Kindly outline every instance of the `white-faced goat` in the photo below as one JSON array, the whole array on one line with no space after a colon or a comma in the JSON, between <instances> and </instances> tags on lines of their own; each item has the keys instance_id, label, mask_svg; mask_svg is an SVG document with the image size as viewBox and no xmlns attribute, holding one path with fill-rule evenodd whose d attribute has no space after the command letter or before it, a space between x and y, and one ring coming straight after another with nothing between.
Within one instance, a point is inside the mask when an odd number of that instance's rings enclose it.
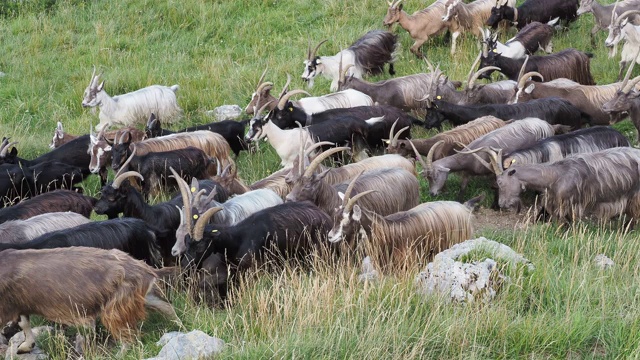
<instances>
[{"instance_id":1,"label":"white-faced goat","mask_svg":"<svg viewBox=\"0 0 640 360\"><path fill-rule=\"evenodd\" d=\"M41 214L53 212L69 211L77 213L89 218L93 209L96 199L68 190L59 190L51 192L45 193L23 201L10 207L0 209L0 224L10 220L27 219Z\"/></svg>"},{"instance_id":2,"label":"white-faced goat","mask_svg":"<svg viewBox=\"0 0 640 360\"><path fill-rule=\"evenodd\" d=\"M143 260L148 264L154 266L160 266L162 261L154 231L143 220L128 218L122 218L88 223L71 228L50 232L24 243L0 243L0 251L8 249L46 249L79 246L106 249L116 249L124 251L136 259Z\"/></svg>"},{"instance_id":3,"label":"white-faced goat","mask_svg":"<svg viewBox=\"0 0 640 360\"><path fill-rule=\"evenodd\" d=\"M599 31L608 29L616 17L627 11L640 8L640 0L629 0L617 1L613 4L602 5L596 0L580 0L580 5L577 11L577 15L579 16L583 14L591 12L594 16L594 25L590 32L592 46L595 47L595 34Z\"/></svg>"},{"instance_id":4,"label":"white-faced goat","mask_svg":"<svg viewBox=\"0 0 640 360\"><path fill-rule=\"evenodd\" d=\"M87 152L90 156L89 171L92 173L98 173L100 176L102 181L101 185L104 186L106 184L107 168L111 164L112 156L112 147L122 138L125 133L129 134L131 142L137 142L141 141L146 137L144 132L131 127L105 132L105 127L96 135L91 132Z\"/></svg>"},{"instance_id":5,"label":"white-faced goat","mask_svg":"<svg viewBox=\"0 0 640 360\"><path fill-rule=\"evenodd\" d=\"M145 124L151 113L155 113L166 122L173 122L179 119L183 112L178 105L175 93L178 89L178 84L170 87L158 85L149 86L136 91L112 97L108 95L104 89L104 81L100 82L100 74L95 76L95 67L90 83L85 90L82 103L82 107L93 107L98 106L100 110L99 116L100 122L96 127L97 132L106 126L114 125L133 126L140 124Z\"/></svg>"},{"instance_id":6,"label":"white-faced goat","mask_svg":"<svg viewBox=\"0 0 640 360\"><path fill-rule=\"evenodd\" d=\"M414 43L409 50L418 57L423 59L424 55L420 50L420 47L433 36L443 33L447 30L447 23L441 20L445 13L445 4L447 0L437 0L425 9L417 11L409 16L403 9L402 0L397 0L392 2L388 2L389 7L382 24L390 28L396 22L409 33L410 37L416 41Z\"/></svg>"},{"instance_id":7,"label":"white-faced goat","mask_svg":"<svg viewBox=\"0 0 640 360\"><path fill-rule=\"evenodd\" d=\"M617 215L625 215L634 223L640 216L640 150L629 147L618 147L597 152L572 156L549 164L515 164L503 172L500 156L494 154L492 161L498 174L497 181L499 188L499 206L505 208L519 208L521 204L520 195L523 190L530 189L544 194L544 199L540 202L547 212L556 220L563 221L592 216L604 220L608 220Z\"/></svg>"},{"instance_id":8,"label":"white-faced goat","mask_svg":"<svg viewBox=\"0 0 640 360\"><path fill-rule=\"evenodd\" d=\"M144 319L146 315L145 307L161 312L169 318L181 324L172 306L163 299L161 290L155 283L157 279L173 269L156 270L118 250L108 250L80 247L67 248L39 250L8 250L0 252L0 288L3 294L0 318L2 324L20 319L19 325L25 332L25 341L18 346L18 353L30 352L35 344L35 337L31 330L29 315L38 315L50 321L54 321L66 325L73 325L93 328L97 317L115 339L129 345L135 340L139 321Z\"/></svg>"},{"instance_id":9,"label":"white-faced goat","mask_svg":"<svg viewBox=\"0 0 640 360\"><path fill-rule=\"evenodd\" d=\"M492 37L489 30L484 31L484 40L487 44L488 49L494 50L503 56L515 59L521 59L528 55L532 55L540 49L548 54L552 53L552 38L554 31L553 27L558 19L555 19L545 24L538 22L532 22L520 30L515 37L503 44L497 40L497 32Z\"/></svg>"},{"instance_id":10,"label":"white-faced goat","mask_svg":"<svg viewBox=\"0 0 640 360\"><path fill-rule=\"evenodd\" d=\"M82 215L72 212L56 212L38 215L24 220L14 220L5 222L0 225L0 243L24 243L44 234L55 231L70 228L91 222L90 220Z\"/></svg>"},{"instance_id":11,"label":"white-faced goat","mask_svg":"<svg viewBox=\"0 0 640 360\"><path fill-rule=\"evenodd\" d=\"M459 0L447 0L445 3L445 14L442 18L442 21L448 24L448 28L451 33L451 54L453 55L456 50L456 41L461 33L471 33L482 40L484 33L481 28L491 15L491 9L496 4L495 0L477 0L467 4Z\"/></svg>"},{"instance_id":12,"label":"white-faced goat","mask_svg":"<svg viewBox=\"0 0 640 360\"><path fill-rule=\"evenodd\" d=\"M560 78L564 78L575 81L584 85L596 85L590 71L590 59L593 55L582 52L575 49L566 49L554 54L542 56L528 56L524 59L513 59L502 56L497 52L490 51L483 49L480 67L483 68L491 66L498 67L500 72L511 80L517 81L520 76L526 72L538 72L548 81ZM485 72L478 77L482 79L488 79L493 70Z\"/></svg>"},{"instance_id":13,"label":"white-faced goat","mask_svg":"<svg viewBox=\"0 0 640 360\"><path fill-rule=\"evenodd\" d=\"M323 40L312 50L310 43L309 46L306 60L304 61L305 69L302 75L302 79L308 82L309 89L313 86L314 78L318 75L322 75L332 81L330 91L338 91L338 83L341 71L341 67L353 66L352 75L358 78L368 75L377 75L383 73L383 68L385 63L389 63L389 74L394 76L395 72L393 66L397 44L397 35L385 31L377 30L372 30L356 41L348 48L332 56L316 56L318 48L328 40Z\"/></svg>"},{"instance_id":14,"label":"white-faced goat","mask_svg":"<svg viewBox=\"0 0 640 360\"><path fill-rule=\"evenodd\" d=\"M410 141L414 148L422 155L427 156L434 145L441 141L445 142L436 149L437 151L431 154L431 159L436 160L454 154L456 150L461 150L473 141L482 136L505 125L505 121L492 116L484 116L468 123L438 134L427 139L399 140L399 136L403 129L394 135L392 130L390 136L391 140L387 148L387 152L393 154L398 154L404 157L415 158L414 151L409 143Z\"/></svg>"},{"instance_id":15,"label":"white-faced goat","mask_svg":"<svg viewBox=\"0 0 640 360\"><path fill-rule=\"evenodd\" d=\"M527 0L518 7L515 6L515 2L509 5L508 0L497 0L496 5L491 10L491 15L485 24L495 29L502 20L506 20L510 22L519 29L534 21L545 23L556 18L569 22L577 19L577 12L579 0Z\"/></svg>"},{"instance_id":16,"label":"white-faced goat","mask_svg":"<svg viewBox=\"0 0 640 360\"><path fill-rule=\"evenodd\" d=\"M636 63L640 63L640 59L637 55L640 50L640 21L639 19L636 26L629 20L636 16L640 19L640 10L629 10L614 19L609 26L609 33L605 43L606 46L612 49L609 53L609 57L613 58L616 52L615 47L621 40L625 40L621 54L621 60L619 64L619 69L618 80L622 80L622 75L626 66Z\"/></svg>"},{"instance_id":17,"label":"white-faced goat","mask_svg":"<svg viewBox=\"0 0 640 360\"><path fill-rule=\"evenodd\" d=\"M328 215L309 202L291 202L268 208L253 214L237 224L230 226L215 224L208 224L210 218L217 212L223 210L218 207L209 209L198 218L190 234L185 235L186 253L186 260L192 260L199 268L203 261L215 253L224 254L223 263L218 265L225 269L229 267L232 272L228 274L228 278L234 279L237 272L242 272L255 265L260 265L268 254L279 254L286 259L296 258L300 259L314 250L322 247L326 242L326 236L332 226L332 222ZM219 287L221 297L226 299L226 286Z\"/></svg>"},{"instance_id":18,"label":"white-faced goat","mask_svg":"<svg viewBox=\"0 0 640 360\"><path fill-rule=\"evenodd\" d=\"M484 147L503 149L504 152L511 152L531 146L541 139L554 135L554 127L545 121L534 118L529 118L510 122L505 126L497 129L471 142L466 148L472 151L478 151ZM443 188L450 173L457 172L462 172L462 180L458 197L459 199L463 198L470 176L484 176L494 174L491 170L487 168L469 152L462 152L433 161L432 155L443 142L434 145L430 151L431 156L427 156L426 163L422 158L419 153L415 152L423 167L422 175L428 180L431 195L437 196ZM483 160L488 161L488 154L482 154Z\"/></svg>"},{"instance_id":19,"label":"white-faced goat","mask_svg":"<svg viewBox=\"0 0 640 360\"><path fill-rule=\"evenodd\" d=\"M439 201L421 204L411 209L384 216L357 204L358 200L373 192L367 191L354 196L345 193L345 203L342 213L341 221L335 224L329 235L329 242L335 242L346 241L352 248L367 240L381 257L377 262L383 266L408 266L407 261L414 260L416 255L421 256L427 256L444 250L457 243L467 240L473 236L472 215L472 210L478 200L474 199L464 204L451 201Z\"/></svg>"},{"instance_id":20,"label":"white-faced goat","mask_svg":"<svg viewBox=\"0 0 640 360\"><path fill-rule=\"evenodd\" d=\"M640 76L639 76L629 81L629 78L634 66L630 67L626 77L622 84L620 89L616 92L615 96L602 106L602 110L613 115L614 116L619 119L625 118L628 115L638 132L638 138L640 141L640 90L636 88L640 82Z\"/></svg>"}]
</instances>

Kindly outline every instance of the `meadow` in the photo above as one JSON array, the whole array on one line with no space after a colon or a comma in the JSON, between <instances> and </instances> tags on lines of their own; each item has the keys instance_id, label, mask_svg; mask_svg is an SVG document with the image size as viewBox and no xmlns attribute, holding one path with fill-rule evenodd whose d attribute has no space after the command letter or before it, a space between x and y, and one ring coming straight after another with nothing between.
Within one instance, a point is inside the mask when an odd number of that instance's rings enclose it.
<instances>
[{"instance_id":1,"label":"meadow","mask_svg":"<svg viewBox=\"0 0 640 360\"><path fill-rule=\"evenodd\" d=\"M623 227L618 221L605 225L582 221L566 228L554 223L528 223L526 216L503 216L499 213L488 213L498 224L477 226L476 234L504 243L531 260L537 269L531 273L505 268L510 280L491 304L456 305L439 298L424 298L415 293L414 279L425 263L410 264L402 272L386 274L378 282L362 284L357 279L363 253L333 261L315 258L308 272L290 267L275 273L256 270L232 290L231 307L208 308L173 284L168 294L187 330L199 329L228 343L220 358L323 358L390 359L445 358L475 359L496 358L562 359L640 357L640 238L637 232ZM0 109L0 135L16 140L21 157L32 158L47 151L58 120L70 134L84 134L98 122L97 113L81 107L82 93L89 82L93 64L102 72L108 94L116 95L154 84L179 85L178 101L186 114L180 126L211 122L205 112L225 103L246 106L262 71L268 66L267 81L273 81L278 92L290 73L293 79L291 89L304 87L301 76L308 43L329 39L318 54L333 54L346 47L369 30L381 28L388 3L379 0L341 1L263 0L213 1L191 0L145 0L113 1L51 0L15 1L0 0ZM589 34L594 19L589 13L554 35L554 50L572 47L595 54L590 67L598 85L616 81L619 60L607 58L603 32L597 35L597 48L591 48ZM449 45L438 37L425 44L422 51L452 79L464 80L479 49L472 36L462 36L455 56L449 55ZM256 154L242 153L237 161L240 175L248 184L278 170L279 159L265 142ZM154 344L164 332L178 328L154 314L141 325L142 335L126 355L130 360L151 357L160 349ZM396 26L391 30L398 34L401 47L396 66L397 77L427 71L427 65L408 51L413 41L406 31ZM56 335L40 343L53 359L66 359L68 345L65 338ZM454 199L459 179L454 177L448 181L448 190L436 198L429 196L426 183L422 182L422 200ZM468 197L486 193L485 207L491 203L491 187L483 180L474 180L469 187ZM617 264L606 272L593 266L594 255L604 253ZM113 358L117 348L98 346L88 358ZM635 142L636 130L627 119L615 127ZM329 92L329 80L317 79L311 94L320 95ZM86 194L99 196L98 179L88 179L83 185ZM425 7L425 2L406 0L403 7L410 13ZM426 137L435 133L417 128L413 137ZM372 80L389 78L388 73Z\"/></svg>"}]
</instances>

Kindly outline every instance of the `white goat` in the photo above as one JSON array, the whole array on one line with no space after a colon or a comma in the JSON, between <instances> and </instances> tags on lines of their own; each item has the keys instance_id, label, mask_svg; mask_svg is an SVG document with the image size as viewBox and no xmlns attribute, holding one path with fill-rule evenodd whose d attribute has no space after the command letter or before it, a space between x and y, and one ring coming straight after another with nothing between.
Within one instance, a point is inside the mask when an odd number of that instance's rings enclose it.
<instances>
[{"instance_id":1,"label":"white goat","mask_svg":"<svg viewBox=\"0 0 640 360\"><path fill-rule=\"evenodd\" d=\"M634 25L629 21L633 14L640 14L640 10L631 10L622 14L613 21L609 26L609 34L604 44L611 49L609 53L609 58L613 58L616 53L616 46L621 40L625 40L621 54L621 60L619 64L619 68L618 81L621 81L625 67L635 61L640 65L640 58L637 57L637 54L640 49L640 25Z\"/></svg>"},{"instance_id":2,"label":"white goat","mask_svg":"<svg viewBox=\"0 0 640 360\"><path fill-rule=\"evenodd\" d=\"M99 131L105 126L117 124L125 126L131 126L139 123L145 124L152 112L164 121L170 123L175 121L181 116L182 111L178 105L175 94L179 87L177 84L170 87L159 85L152 85L133 92L111 97L104 90L104 81L99 83L100 74L95 76L95 67L91 81L85 90L82 103L82 107L100 107L99 117L100 121L95 130Z\"/></svg>"},{"instance_id":3,"label":"white goat","mask_svg":"<svg viewBox=\"0 0 640 360\"><path fill-rule=\"evenodd\" d=\"M5 222L0 225L0 243L25 243L37 237L50 232L69 228L88 223L90 220L82 215L72 212L54 212L52 213L46 213L23 220L14 220Z\"/></svg>"}]
</instances>

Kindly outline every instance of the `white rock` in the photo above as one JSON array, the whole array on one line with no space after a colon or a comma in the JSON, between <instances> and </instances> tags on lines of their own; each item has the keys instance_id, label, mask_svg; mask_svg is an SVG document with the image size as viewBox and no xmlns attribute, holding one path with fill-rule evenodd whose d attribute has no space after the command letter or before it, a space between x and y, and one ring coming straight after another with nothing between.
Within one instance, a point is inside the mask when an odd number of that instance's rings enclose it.
<instances>
[{"instance_id":1,"label":"white rock","mask_svg":"<svg viewBox=\"0 0 640 360\"><path fill-rule=\"evenodd\" d=\"M599 254L595 256L594 260L595 266L602 270L604 270L614 266L615 264L612 260L605 255L603 254Z\"/></svg>"},{"instance_id":2,"label":"white rock","mask_svg":"<svg viewBox=\"0 0 640 360\"><path fill-rule=\"evenodd\" d=\"M449 249L439 253L416 278L416 283L419 293L427 295L436 295L443 296L454 302L473 302L477 301L488 302L494 298L504 281L509 280L498 270L496 262L493 258L512 264L523 263L527 265L529 271L533 271L534 267L528 260L505 245L482 237L477 239L469 240L455 245ZM480 250L489 254L492 258L487 258L480 262L462 263L457 259L475 250Z\"/></svg>"},{"instance_id":3,"label":"white rock","mask_svg":"<svg viewBox=\"0 0 640 360\"><path fill-rule=\"evenodd\" d=\"M234 120L239 118L242 113L242 109L237 105L224 105L217 107L213 110L205 112L207 115L215 117L216 121L230 120Z\"/></svg>"},{"instance_id":4,"label":"white rock","mask_svg":"<svg viewBox=\"0 0 640 360\"><path fill-rule=\"evenodd\" d=\"M358 276L358 280L361 282L370 281L374 281L378 280L378 272L374 267L369 256L368 256L364 258L362 265L362 271L360 275Z\"/></svg>"},{"instance_id":5,"label":"white rock","mask_svg":"<svg viewBox=\"0 0 640 360\"><path fill-rule=\"evenodd\" d=\"M20 331L13 336L9 341L9 346L6 352L5 356L5 360L40 360L49 359L48 355L35 345L31 352L23 354L17 354L17 349L19 345L23 343L25 339L24 332ZM49 326L40 326L32 329L35 337L38 338L45 333L50 333L54 331L53 327Z\"/></svg>"},{"instance_id":6,"label":"white rock","mask_svg":"<svg viewBox=\"0 0 640 360\"><path fill-rule=\"evenodd\" d=\"M222 351L224 347L224 341L220 339L210 336L200 330L195 330L188 333L172 332L165 334L161 338L156 344L163 347L157 357L146 359L149 360L172 360L195 359L207 359L211 358L216 354Z\"/></svg>"}]
</instances>

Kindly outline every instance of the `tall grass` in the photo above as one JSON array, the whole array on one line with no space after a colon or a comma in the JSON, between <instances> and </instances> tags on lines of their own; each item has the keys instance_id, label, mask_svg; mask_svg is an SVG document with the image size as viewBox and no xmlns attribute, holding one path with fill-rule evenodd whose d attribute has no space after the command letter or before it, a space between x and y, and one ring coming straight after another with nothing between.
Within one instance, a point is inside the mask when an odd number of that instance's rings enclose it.
<instances>
[{"instance_id":1,"label":"tall grass","mask_svg":"<svg viewBox=\"0 0 640 360\"><path fill-rule=\"evenodd\" d=\"M563 229L554 224L528 224L515 230L512 224L505 224L504 230L478 229L480 234L509 245L535 263L536 269L532 274L509 272L510 280L491 305L453 305L440 298L423 299L415 293L414 278L425 264L409 264L407 271L387 274L377 283L359 283L356 279L363 254L333 261L317 256L306 270L290 266L279 272L252 271L232 289L232 307L211 309L188 296L181 285L170 286L169 296L188 329L200 329L229 343L222 358L465 358L628 358L640 356L639 240L636 232L619 230L619 223L604 226L582 223ZM108 94L115 95L153 84L179 84L178 101L185 111L184 126L209 121L205 111L222 104L246 104L263 69L269 67L268 77L279 91L289 72L294 77L292 88L304 86L299 76L308 43L330 38L318 53L332 55L372 28L380 28L387 4L379 0L347 1L328 0L321 2L294 0L246 1L150 0L110 1L49 0L0 2L0 70L7 75L0 77L0 134L19 141L20 154L28 159L46 151L56 122L61 120L70 133L86 133L98 117L80 106L94 64L103 72ZM598 33L598 48L590 49L589 37L593 17L587 15L554 36L554 49L573 47L595 53L591 71L599 84L614 82L617 72L617 60L608 59L602 44L606 35ZM450 57L448 45L439 37L427 43L422 50L454 80L464 79L478 50L474 39L463 35L457 55ZM269 145L261 144L258 154L242 154L238 160L241 177L251 183L278 169L279 160ZM160 349L153 344L172 325L155 315L141 325L144 334L126 355L132 359L150 357ZM396 27L402 47L396 67L399 76L426 71L426 65L407 51L413 42L406 31ZM53 359L66 358L65 340L57 335L43 343ZM600 252L612 258L617 265L606 271L596 270L591 261ZM484 178L470 182L469 197L492 191ZM453 199L460 179L451 177L447 191L437 199ZM329 80L318 79L312 93L318 95L328 92ZM425 2L406 0L403 5L409 13L424 8ZM635 140L635 128L627 120L616 127ZM113 346L90 353L95 358L114 357ZM93 195L99 191L97 180L86 181L85 190ZM422 201L433 200L422 181ZM416 131L420 137L434 132Z\"/></svg>"}]
</instances>

